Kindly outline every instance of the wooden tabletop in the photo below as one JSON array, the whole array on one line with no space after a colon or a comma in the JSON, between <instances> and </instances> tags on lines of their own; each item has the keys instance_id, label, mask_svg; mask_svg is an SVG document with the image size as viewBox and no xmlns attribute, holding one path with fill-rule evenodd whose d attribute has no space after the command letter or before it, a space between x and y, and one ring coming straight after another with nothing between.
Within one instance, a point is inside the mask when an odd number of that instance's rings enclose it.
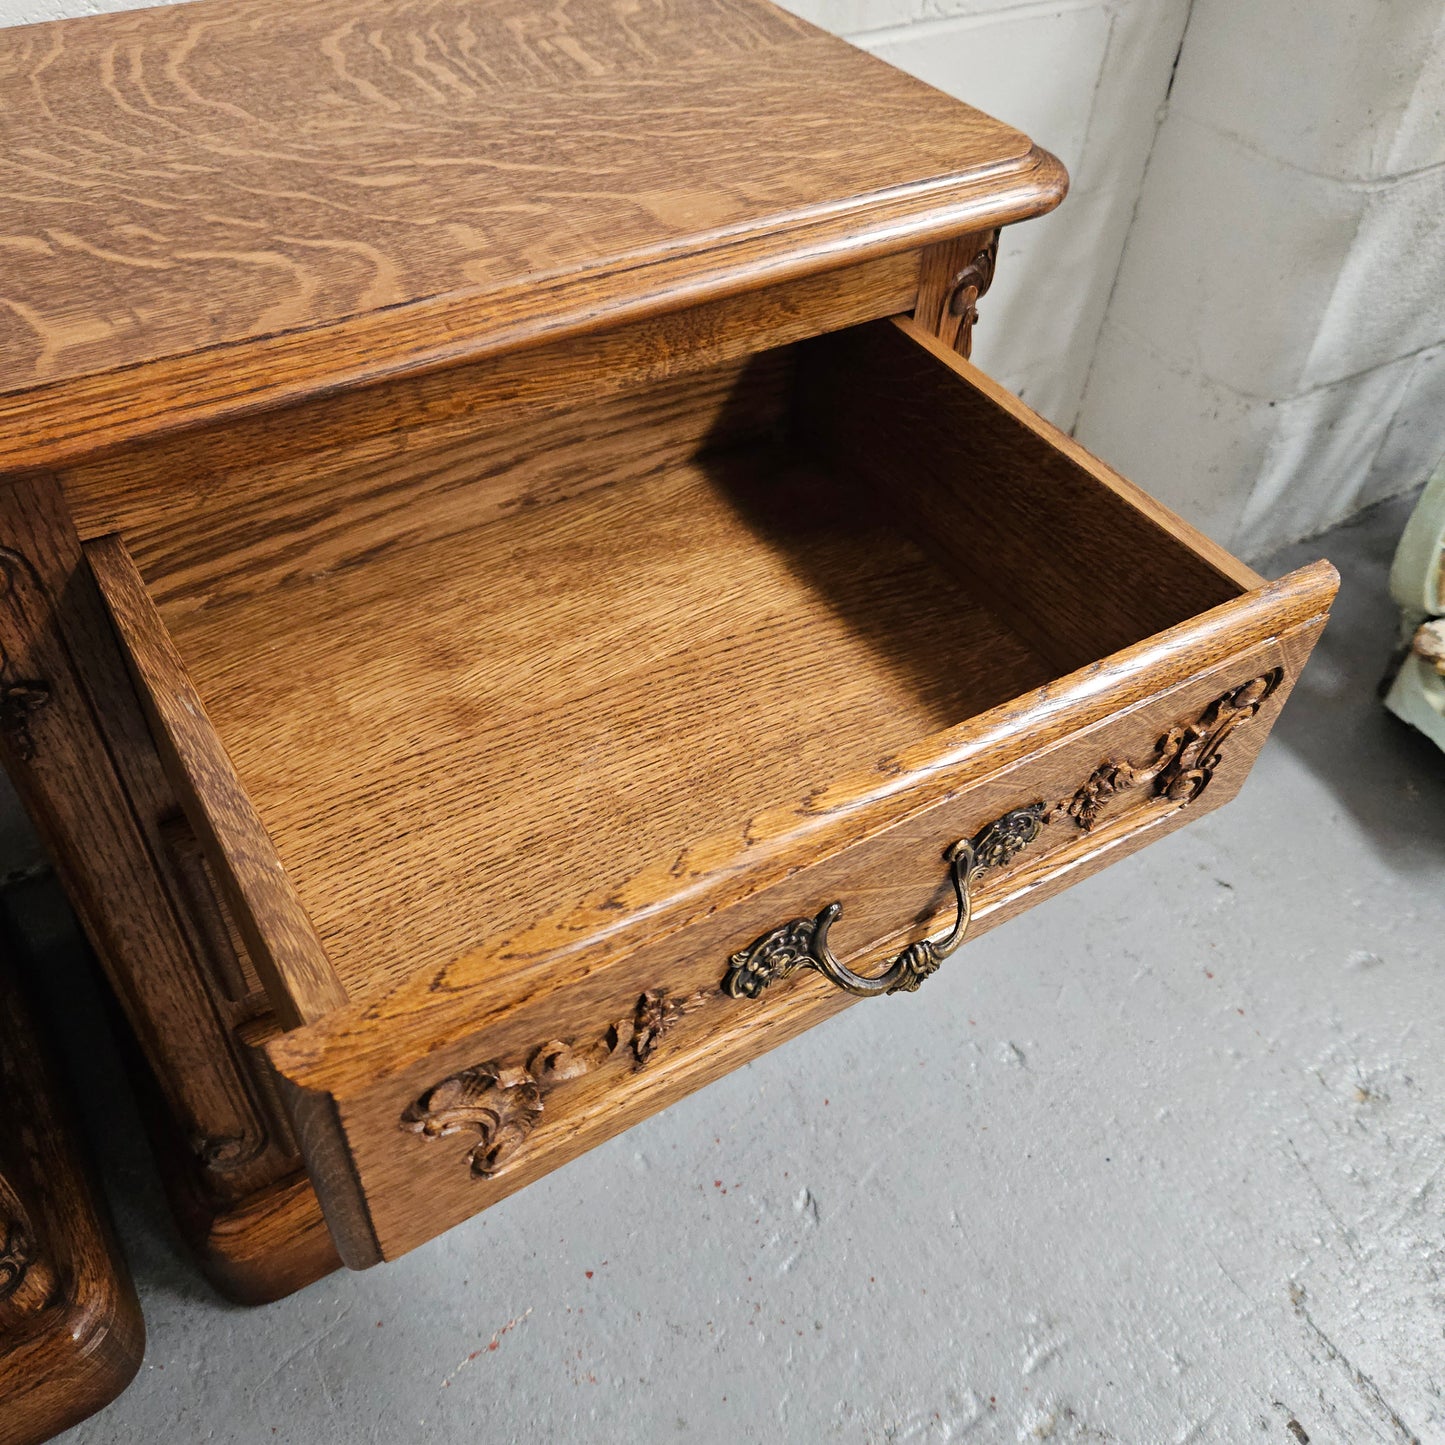
<instances>
[{"instance_id":1,"label":"wooden tabletop","mask_svg":"<svg viewBox=\"0 0 1445 1445\"><path fill-rule=\"evenodd\" d=\"M54 461L94 448L95 438L146 433L666 308L1045 210L1063 194L1062 169L1023 136L761 0L205 0L0 31L0 449L7 466Z\"/></svg>"}]
</instances>

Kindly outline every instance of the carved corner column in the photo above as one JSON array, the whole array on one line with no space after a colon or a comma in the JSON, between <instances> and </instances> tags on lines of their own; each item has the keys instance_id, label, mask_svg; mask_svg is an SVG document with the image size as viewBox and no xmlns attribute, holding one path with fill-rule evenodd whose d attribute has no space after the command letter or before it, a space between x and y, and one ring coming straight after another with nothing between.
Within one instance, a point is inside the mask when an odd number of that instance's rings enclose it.
<instances>
[{"instance_id":1,"label":"carved corner column","mask_svg":"<svg viewBox=\"0 0 1445 1445\"><path fill-rule=\"evenodd\" d=\"M159 758L56 478L45 473L0 478L0 758L25 805L149 1063L162 1107L152 1111L173 1204L213 1283L235 1297L257 1301L285 1293L337 1267L320 1215L282 1112L235 1030L267 1011L267 1001L242 955ZM284 1199L300 1240L295 1259L279 1246L260 1254L226 1227L226 1215L247 1219L270 1196Z\"/></svg>"},{"instance_id":2,"label":"carved corner column","mask_svg":"<svg viewBox=\"0 0 1445 1445\"><path fill-rule=\"evenodd\" d=\"M132 1285L56 1094L56 1080L43 1058L30 1016L4 958L0 957L0 1196L0 1445L35 1445L101 1409L125 1389L140 1366L145 1329Z\"/></svg>"},{"instance_id":3,"label":"carved corner column","mask_svg":"<svg viewBox=\"0 0 1445 1445\"><path fill-rule=\"evenodd\" d=\"M965 358L971 356L973 329L979 318L977 304L993 282L1000 232L996 229L962 236L927 248L922 258L918 299L913 319Z\"/></svg>"}]
</instances>

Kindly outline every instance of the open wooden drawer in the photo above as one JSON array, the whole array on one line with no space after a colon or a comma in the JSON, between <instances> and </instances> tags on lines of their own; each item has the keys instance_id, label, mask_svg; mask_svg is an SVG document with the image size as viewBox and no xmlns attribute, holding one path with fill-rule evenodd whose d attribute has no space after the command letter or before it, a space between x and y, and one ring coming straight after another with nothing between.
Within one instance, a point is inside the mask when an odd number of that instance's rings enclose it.
<instances>
[{"instance_id":1,"label":"open wooden drawer","mask_svg":"<svg viewBox=\"0 0 1445 1445\"><path fill-rule=\"evenodd\" d=\"M907 321L881 321L510 427L496 423L433 459L429 506L396 510L380 542L349 552L321 511L181 588L135 564L114 536L86 546L162 750L278 1024L256 1040L274 1067L343 1258L356 1267L399 1254L839 1008L882 971L900 988L927 981L966 896L975 934L1228 798L1237 790L1322 626L1337 580L1324 562L1267 585Z\"/></svg>"}]
</instances>

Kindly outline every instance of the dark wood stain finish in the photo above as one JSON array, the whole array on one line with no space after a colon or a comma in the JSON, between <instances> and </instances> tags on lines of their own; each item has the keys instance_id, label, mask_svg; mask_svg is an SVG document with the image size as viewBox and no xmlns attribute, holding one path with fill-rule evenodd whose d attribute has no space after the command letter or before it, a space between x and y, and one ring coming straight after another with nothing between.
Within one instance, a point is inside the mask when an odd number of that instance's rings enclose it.
<instances>
[{"instance_id":1,"label":"dark wood stain finish","mask_svg":"<svg viewBox=\"0 0 1445 1445\"><path fill-rule=\"evenodd\" d=\"M146 1333L134 1290L59 1091L59 1085L8 957L0 957L0 1240L0 1445L38 1445L104 1407L127 1387L141 1363Z\"/></svg>"}]
</instances>

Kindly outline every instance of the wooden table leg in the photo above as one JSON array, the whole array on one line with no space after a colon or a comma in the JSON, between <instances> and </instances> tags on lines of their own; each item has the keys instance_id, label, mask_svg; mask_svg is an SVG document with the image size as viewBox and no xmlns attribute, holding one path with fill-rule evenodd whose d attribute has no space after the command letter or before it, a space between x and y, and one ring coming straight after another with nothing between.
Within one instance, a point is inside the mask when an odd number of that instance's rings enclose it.
<instances>
[{"instance_id":1,"label":"wooden table leg","mask_svg":"<svg viewBox=\"0 0 1445 1445\"><path fill-rule=\"evenodd\" d=\"M35 1445L109 1404L133 1379L143 1355L144 1327L134 1290L64 1109L56 1102L57 1077L43 1057L34 1022L7 959L0 958L0 1231L0 1445Z\"/></svg>"}]
</instances>

